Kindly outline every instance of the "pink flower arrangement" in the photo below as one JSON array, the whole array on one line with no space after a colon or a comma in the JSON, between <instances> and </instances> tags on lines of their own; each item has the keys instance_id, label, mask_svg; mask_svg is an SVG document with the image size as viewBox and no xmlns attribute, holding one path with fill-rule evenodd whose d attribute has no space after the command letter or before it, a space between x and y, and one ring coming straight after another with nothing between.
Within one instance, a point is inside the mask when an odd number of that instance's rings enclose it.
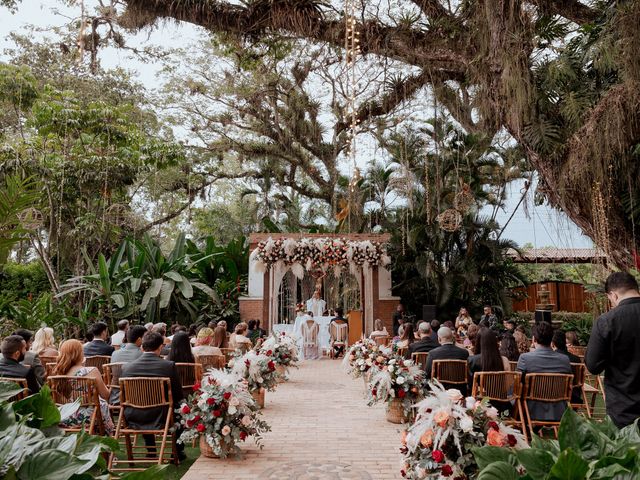
<instances>
[{"instance_id":1,"label":"pink flower arrangement","mask_svg":"<svg viewBox=\"0 0 640 480\"><path fill-rule=\"evenodd\" d=\"M526 438L518 431L500 421L497 410L489 405L487 401L478 401L472 397L464 398L458 390L446 390L437 381L430 384L431 388L425 399L416 405L417 411L414 423L403 433L401 450L404 463L401 473L403 477L413 480L442 480L446 479L463 480L474 478L478 472L478 467L471 452L471 448L489 445L504 448L528 448Z\"/></svg>"},{"instance_id":2,"label":"pink flower arrangement","mask_svg":"<svg viewBox=\"0 0 640 480\"><path fill-rule=\"evenodd\" d=\"M204 378L202 383L176 411L180 417L180 423L186 428L178 441L185 444L203 435L205 440L217 455L223 458L240 452L239 443L244 442L249 436L253 436L258 446L262 448L262 434L270 430L269 425L259 418L260 412L245 384L234 375L224 370L212 370Z\"/></svg>"},{"instance_id":3,"label":"pink flower arrangement","mask_svg":"<svg viewBox=\"0 0 640 480\"><path fill-rule=\"evenodd\" d=\"M369 386L368 405L370 406L379 402L385 402L390 403L395 399L401 400L404 412L406 416L412 416L412 406L424 396L424 371L419 365L415 365L412 360L406 360L400 356L395 355L387 359L385 364L380 367L376 372L372 374Z\"/></svg>"}]
</instances>

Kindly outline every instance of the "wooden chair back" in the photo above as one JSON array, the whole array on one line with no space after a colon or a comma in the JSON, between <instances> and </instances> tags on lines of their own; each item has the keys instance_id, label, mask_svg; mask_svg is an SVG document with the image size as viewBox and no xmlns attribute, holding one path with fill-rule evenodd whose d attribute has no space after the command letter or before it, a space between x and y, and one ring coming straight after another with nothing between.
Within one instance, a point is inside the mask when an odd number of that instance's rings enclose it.
<instances>
[{"instance_id":1,"label":"wooden chair back","mask_svg":"<svg viewBox=\"0 0 640 480\"><path fill-rule=\"evenodd\" d=\"M514 372L517 370L517 366L518 362L516 361L509 361L510 366L510 370Z\"/></svg>"},{"instance_id":2,"label":"wooden chair back","mask_svg":"<svg viewBox=\"0 0 640 480\"><path fill-rule=\"evenodd\" d=\"M584 346L568 346L567 349L569 352L583 359L586 352L586 347Z\"/></svg>"},{"instance_id":3,"label":"wooden chair back","mask_svg":"<svg viewBox=\"0 0 640 480\"><path fill-rule=\"evenodd\" d=\"M226 359L224 355L200 355L196 357L196 362L202 365L202 370L205 374L209 369L223 369L226 363Z\"/></svg>"},{"instance_id":4,"label":"wooden chair back","mask_svg":"<svg viewBox=\"0 0 640 480\"><path fill-rule=\"evenodd\" d=\"M571 366L573 374L573 379L572 386L575 388L581 388L585 385L586 368L584 364L580 363L571 363Z\"/></svg>"},{"instance_id":5,"label":"wooden chair back","mask_svg":"<svg viewBox=\"0 0 640 480\"><path fill-rule=\"evenodd\" d=\"M579 391L580 393L581 402L577 402L577 395L572 395L571 407L577 410L581 409L585 411L588 417L591 417L591 409L588 402L585 388L586 372L587 374L585 363L571 363L571 366L573 374L573 380L572 384L573 388L573 392Z\"/></svg>"},{"instance_id":6,"label":"wooden chair back","mask_svg":"<svg viewBox=\"0 0 640 480\"><path fill-rule=\"evenodd\" d=\"M252 349L252 344L250 343L242 342L244 343L239 343L237 348L236 351L238 351L242 354L246 353L247 352Z\"/></svg>"},{"instance_id":7,"label":"wooden chair back","mask_svg":"<svg viewBox=\"0 0 640 480\"><path fill-rule=\"evenodd\" d=\"M52 363L56 364L57 362L58 356L44 356L40 355L39 358L40 360L42 365L47 365L48 363Z\"/></svg>"},{"instance_id":8,"label":"wooden chair back","mask_svg":"<svg viewBox=\"0 0 640 480\"><path fill-rule=\"evenodd\" d=\"M373 338L373 339L378 346L384 346L388 345L391 339L389 336L377 336Z\"/></svg>"},{"instance_id":9,"label":"wooden chair back","mask_svg":"<svg viewBox=\"0 0 640 480\"><path fill-rule=\"evenodd\" d=\"M198 363L175 363L185 396L189 395L193 393L195 382L200 382L202 378L202 365Z\"/></svg>"},{"instance_id":10,"label":"wooden chair back","mask_svg":"<svg viewBox=\"0 0 640 480\"><path fill-rule=\"evenodd\" d=\"M426 369L429 353L427 352L414 352L416 353L412 353L411 359L413 360L415 365L420 365L423 370Z\"/></svg>"},{"instance_id":11,"label":"wooden chair back","mask_svg":"<svg viewBox=\"0 0 640 480\"><path fill-rule=\"evenodd\" d=\"M58 363L47 363L43 365L45 365L45 369L46 377L48 377L54 374L54 370L57 364Z\"/></svg>"},{"instance_id":12,"label":"wooden chair back","mask_svg":"<svg viewBox=\"0 0 640 480\"><path fill-rule=\"evenodd\" d=\"M12 402L20 400L27 397L29 393L28 384L27 379L23 378L0 377L0 382L7 382L14 383L23 389L19 392L18 392L8 400Z\"/></svg>"},{"instance_id":13,"label":"wooden chair back","mask_svg":"<svg viewBox=\"0 0 640 480\"><path fill-rule=\"evenodd\" d=\"M102 419L100 407L99 395L95 378L84 376L83 377L75 376L57 375L59 376L51 376L47 379L47 383L50 387L53 400L57 405L72 403L78 400L80 401L80 408L92 407L92 412L89 423L88 434L94 434L98 433L104 436L104 425ZM62 428L66 431L80 431L85 427L81 426L69 427Z\"/></svg>"},{"instance_id":14,"label":"wooden chair back","mask_svg":"<svg viewBox=\"0 0 640 480\"><path fill-rule=\"evenodd\" d=\"M397 349L397 354L400 356L405 357L406 353L407 355L408 347L401 347Z\"/></svg>"},{"instance_id":15,"label":"wooden chair back","mask_svg":"<svg viewBox=\"0 0 640 480\"><path fill-rule=\"evenodd\" d=\"M172 413L172 397L170 379L167 377L121 377L119 380L120 392L120 405L123 407L129 407L139 409L148 409L162 407L166 407L171 415Z\"/></svg>"},{"instance_id":16,"label":"wooden chair back","mask_svg":"<svg viewBox=\"0 0 640 480\"><path fill-rule=\"evenodd\" d=\"M103 374L103 366L111 362L111 357L104 355L99 355L97 356L93 356L85 357L85 366L90 367L97 367L101 374Z\"/></svg>"},{"instance_id":17,"label":"wooden chair back","mask_svg":"<svg viewBox=\"0 0 640 480\"><path fill-rule=\"evenodd\" d=\"M109 363L103 365L104 376L104 380L106 385L111 388L119 389L119 379L121 375L124 363Z\"/></svg>"},{"instance_id":18,"label":"wooden chair back","mask_svg":"<svg viewBox=\"0 0 640 480\"><path fill-rule=\"evenodd\" d=\"M330 336L334 345L345 345L348 340L348 324L341 320L337 320L331 322L329 326L329 330ZM376 340L376 344L381 345Z\"/></svg>"},{"instance_id":19,"label":"wooden chair back","mask_svg":"<svg viewBox=\"0 0 640 480\"><path fill-rule=\"evenodd\" d=\"M469 378L468 362L465 360L451 360L434 360L432 363L432 379L437 379L439 382L447 384L464 385L466 386Z\"/></svg>"},{"instance_id":20,"label":"wooden chair back","mask_svg":"<svg viewBox=\"0 0 640 480\"><path fill-rule=\"evenodd\" d=\"M555 403L563 401L570 402L573 379L573 374L541 373L531 373L525 375L525 382L524 399L527 400L551 403Z\"/></svg>"},{"instance_id":21,"label":"wooden chair back","mask_svg":"<svg viewBox=\"0 0 640 480\"><path fill-rule=\"evenodd\" d=\"M511 372L503 371L501 372L476 372L473 379L472 396L479 398L486 398L490 400L505 402L509 402L517 400L521 398L522 392L521 373L517 372Z\"/></svg>"}]
</instances>

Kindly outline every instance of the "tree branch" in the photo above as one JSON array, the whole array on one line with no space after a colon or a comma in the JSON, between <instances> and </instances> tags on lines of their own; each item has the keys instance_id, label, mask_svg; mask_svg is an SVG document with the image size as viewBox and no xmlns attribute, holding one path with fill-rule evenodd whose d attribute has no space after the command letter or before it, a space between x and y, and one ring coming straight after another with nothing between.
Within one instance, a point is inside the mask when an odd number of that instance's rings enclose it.
<instances>
[{"instance_id":1,"label":"tree branch","mask_svg":"<svg viewBox=\"0 0 640 480\"><path fill-rule=\"evenodd\" d=\"M550 14L557 14L579 25L596 21L598 16L597 11L591 8L577 0L527 0L531 3L537 6L542 12Z\"/></svg>"}]
</instances>

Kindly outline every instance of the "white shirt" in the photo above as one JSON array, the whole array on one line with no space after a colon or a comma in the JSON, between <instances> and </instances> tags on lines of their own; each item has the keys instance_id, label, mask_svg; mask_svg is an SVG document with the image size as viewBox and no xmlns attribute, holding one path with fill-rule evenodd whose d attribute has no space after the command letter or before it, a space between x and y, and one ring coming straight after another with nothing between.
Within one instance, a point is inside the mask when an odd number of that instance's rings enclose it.
<instances>
[{"instance_id":1,"label":"white shirt","mask_svg":"<svg viewBox=\"0 0 640 480\"><path fill-rule=\"evenodd\" d=\"M325 308L326 303L324 300L320 299L311 298L306 302L307 310L312 312L314 317L319 317L323 315Z\"/></svg>"},{"instance_id":2,"label":"white shirt","mask_svg":"<svg viewBox=\"0 0 640 480\"><path fill-rule=\"evenodd\" d=\"M125 332L121 330L119 330L111 336L111 345L115 347L116 346L120 346L123 342L125 334Z\"/></svg>"}]
</instances>

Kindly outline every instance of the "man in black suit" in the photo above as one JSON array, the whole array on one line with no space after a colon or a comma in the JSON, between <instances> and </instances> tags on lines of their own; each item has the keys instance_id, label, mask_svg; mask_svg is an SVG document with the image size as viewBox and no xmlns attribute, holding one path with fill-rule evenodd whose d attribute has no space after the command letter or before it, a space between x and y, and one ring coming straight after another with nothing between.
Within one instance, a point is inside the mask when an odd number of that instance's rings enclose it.
<instances>
[{"instance_id":1,"label":"man in black suit","mask_svg":"<svg viewBox=\"0 0 640 480\"><path fill-rule=\"evenodd\" d=\"M90 332L93 336L93 340L85 344L83 348L85 357L97 356L100 355L111 356L114 351L114 347L108 344L107 340L109 336L108 327L104 322L98 322L91 326Z\"/></svg>"},{"instance_id":2,"label":"man in black suit","mask_svg":"<svg viewBox=\"0 0 640 480\"><path fill-rule=\"evenodd\" d=\"M447 327L440 327L438 330L438 338L440 346L430 351L427 361L426 370L426 378L431 379L432 365L433 360L468 360L469 354L466 349L455 346L454 339L454 335L451 329Z\"/></svg>"},{"instance_id":3,"label":"man in black suit","mask_svg":"<svg viewBox=\"0 0 640 480\"><path fill-rule=\"evenodd\" d=\"M439 346L437 342L435 342L431 336L432 332L431 326L428 322L424 322L424 321L419 324L418 329L418 333L420 340L416 341L410 345L407 351L406 358L410 359L413 353L420 352L429 352Z\"/></svg>"},{"instance_id":4,"label":"man in black suit","mask_svg":"<svg viewBox=\"0 0 640 480\"><path fill-rule=\"evenodd\" d=\"M0 358L0 377L17 378L25 378L31 394L39 393L40 385L37 380L33 366L31 367L21 364L25 357L26 351L26 343L22 337L18 335L12 335L5 338L0 346L0 350L2 354L2 358Z\"/></svg>"},{"instance_id":5,"label":"man in black suit","mask_svg":"<svg viewBox=\"0 0 640 480\"><path fill-rule=\"evenodd\" d=\"M142 355L137 359L124 367L120 378L133 377L166 377L170 378L173 404L171 408L175 410L180 404L184 398L182 387L179 375L174 362L165 360L160 357L164 341L163 336L156 332L147 332L142 338ZM143 410L126 407L124 411L125 419L130 427L136 429L163 429L166 421L167 410L161 407ZM155 440L153 435L143 435L150 454L155 453ZM185 457L183 444L178 444L178 453L181 460ZM176 431L176 438L178 438L181 431L178 427Z\"/></svg>"},{"instance_id":6,"label":"man in black suit","mask_svg":"<svg viewBox=\"0 0 640 480\"><path fill-rule=\"evenodd\" d=\"M45 384L46 372L44 367L41 362L37 353L30 350L33 343L33 332L25 329L19 329L11 334L22 337L26 343L26 353L23 360L21 362L24 366L32 368L39 385L41 386Z\"/></svg>"}]
</instances>

